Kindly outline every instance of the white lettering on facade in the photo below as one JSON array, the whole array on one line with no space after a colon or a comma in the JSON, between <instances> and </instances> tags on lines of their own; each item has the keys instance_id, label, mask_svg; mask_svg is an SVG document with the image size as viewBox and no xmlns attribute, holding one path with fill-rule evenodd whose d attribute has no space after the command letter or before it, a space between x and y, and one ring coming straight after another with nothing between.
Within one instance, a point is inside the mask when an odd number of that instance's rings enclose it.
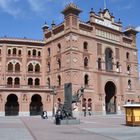
<instances>
[{"instance_id":1,"label":"white lettering on facade","mask_svg":"<svg viewBox=\"0 0 140 140\"><path fill-rule=\"evenodd\" d=\"M98 24L111 28L117 30L119 30L119 27L114 25L112 25L110 21L102 21L98 19L95 19L95 22Z\"/></svg>"}]
</instances>

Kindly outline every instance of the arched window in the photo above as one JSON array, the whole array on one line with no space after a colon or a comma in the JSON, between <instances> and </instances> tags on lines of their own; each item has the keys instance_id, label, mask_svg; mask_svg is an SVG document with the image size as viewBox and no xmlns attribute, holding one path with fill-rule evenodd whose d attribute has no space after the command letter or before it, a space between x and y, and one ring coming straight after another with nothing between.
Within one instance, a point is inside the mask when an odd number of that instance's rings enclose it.
<instances>
[{"instance_id":1,"label":"arched window","mask_svg":"<svg viewBox=\"0 0 140 140\"><path fill-rule=\"evenodd\" d=\"M130 66L128 64L127 69L127 73L130 74Z\"/></svg>"},{"instance_id":2,"label":"arched window","mask_svg":"<svg viewBox=\"0 0 140 140\"><path fill-rule=\"evenodd\" d=\"M98 58L98 69L101 70L101 58Z\"/></svg>"},{"instance_id":3,"label":"arched window","mask_svg":"<svg viewBox=\"0 0 140 140\"><path fill-rule=\"evenodd\" d=\"M35 86L41 85L40 84L40 80L41 79L37 78L35 80Z\"/></svg>"},{"instance_id":4,"label":"arched window","mask_svg":"<svg viewBox=\"0 0 140 140\"><path fill-rule=\"evenodd\" d=\"M48 50L48 56L50 56L51 52L50 48L46 49Z\"/></svg>"},{"instance_id":5,"label":"arched window","mask_svg":"<svg viewBox=\"0 0 140 140\"><path fill-rule=\"evenodd\" d=\"M126 59L129 60L130 55L128 51L126 54Z\"/></svg>"},{"instance_id":6,"label":"arched window","mask_svg":"<svg viewBox=\"0 0 140 140\"><path fill-rule=\"evenodd\" d=\"M61 77L62 76L58 75L58 86L62 85L61 84Z\"/></svg>"},{"instance_id":7,"label":"arched window","mask_svg":"<svg viewBox=\"0 0 140 140\"><path fill-rule=\"evenodd\" d=\"M11 49L8 49L8 55L11 55Z\"/></svg>"},{"instance_id":8,"label":"arched window","mask_svg":"<svg viewBox=\"0 0 140 140\"><path fill-rule=\"evenodd\" d=\"M28 56L31 56L31 51L29 49L28 54Z\"/></svg>"},{"instance_id":9,"label":"arched window","mask_svg":"<svg viewBox=\"0 0 140 140\"><path fill-rule=\"evenodd\" d=\"M60 58L57 59L58 66L59 70L61 67L61 62Z\"/></svg>"},{"instance_id":10,"label":"arched window","mask_svg":"<svg viewBox=\"0 0 140 140\"><path fill-rule=\"evenodd\" d=\"M33 52L33 56L36 56L36 50L34 48Z\"/></svg>"},{"instance_id":11,"label":"arched window","mask_svg":"<svg viewBox=\"0 0 140 140\"><path fill-rule=\"evenodd\" d=\"M113 64L112 59L113 61L113 53L111 49L109 48L108 47L105 51L105 58L106 70L109 71L113 69Z\"/></svg>"},{"instance_id":12,"label":"arched window","mask_svg":"<svg viewBox=\"0 0 140 140\"><path fill-rule=\"evenodd\" d=\"M89 80L89 76L86 74L84 78L84 84L86 87L89 83L88 84Z\"/></svg>"},{"instance_id":13,"label":"arched window","mask_svg":"<svg viewBox=\"0 0 140 140\"><path fill-rule=\"evenodd\" d=\"M8 65L8 71L13 71L13 65L11 61Z\"/></svg>"},{"instance_id":14,"label":"arched window","mask_svg":"<svg viewBox=\"0 0 140 140\"><path fill-rule=\"evenodd\" d=\"M50 71L50 62L48 62L48 71Z\"/></svg>"},{"instance_id":15,"label":"arched window","mask_svg":"<svg viewBox=\"0 0 140 140\"><path fill-rule=\"evenodd\" d=\"M119 68L119 62L117 60L116 64L116 68Z\"/></svg>"},{"instance_id":16,"label":"arched window","mask_svg":"<svg viewBox=\"0 0 140 140\"><path fill-rule=\"evenodd\" d=\"M39 50L38 52L38 57L42 56L41 55L41 52Z\"/></svg>"},{"instance_id":17,"label":"arched window","mask_svg":"<svg viewBox=\"0 0 140 140\"><path fill-rule=\"evenodd\" d=\"M47 84L49 88L50 86L50 78L47 78Z\"/></svg>"},{"instance_id":18,"label":"arched window","mask_svg":"<svg viewBox=\"0 0 140 140\"><path fill-rule=\"evenodd\" d=\"M15 71L18 72L20 71L20 65L21 64L17 63L15 65Z\"/></svg>"},{"instance_id":19,"label":"arched window","mask_svg":"<svg viewBox=\"0 0 140 140\"><path fill-rule=\"evenodd\" d=\"M14 81L15 86L16 85L20 85L20 80L17 76Z\"/></svg>"},{"instance_id":20,"label":"arched window","mask_svg":"<svg viewBox=\"0 0 140 140\"><path fill-rule=\"evenodd\" d=\"M31 62L28 66L28 71L31 72L33 71L33 64Z\"/></svg>"},{"instance_id":21,"label":"arched window","mask_svg":"<svg viewBox=\"0 0 140 140\"><path fill-rule=\"evenodd\" d=\"M56 46L58 46L58 52L61 52L61 44L60 43Z\"/></svg>"},{"instance_id":22,"label":"arched window","mask_svg":"<svg viewBox=\"0 0 140 140\"><path fill-rule=\"evenodd\" d=\"M88 67L88 58L86 56L84 59L84 67Z\"/></svg>"},{"instance_id":23,"label":"arched window","mask_svg":"<svg viewBox=\"0 0 140 140\"><path fill-rule=\"evenodd\" d=\"M88 50L88 43L86 42L83 43L83 48L84 50Z\"/></svg>"},{"instance_id":24,"label":"arched window","mask_svg":"<svg viewBox=\"0 0 140 140\"><path fill-rule=\"evenodd\" d=\"M131 80L129 78L128 83L128 89L131 89Z\"/></svg>"},{"instance_id":25,"label":"arched window","mask_svg":"<svg viewBox=\"0 0 140 140\"><path fill-rule=\"evenodd\" d=\"M17 49L15 47L13 50L13 55L16 55L17 53Z\"/></svg>"},{"instance_id":26,"label":"arched window","mask_svg":"<svg viewBox=\"0 0 140 140\"><path fill-rule=\"evenodd\" d=\"M18 53L18 55L21 55L21 50L19 50Z\"/></svg>"},{"instance_id":27,"label":"arched window","mask_svg":"<svg viewBox=\"0 0 140 140\"><path fill-rule=\"evenodd\" d=\"M35 72L40 72L40 66L41 65L37 64L35 66Z\"/></svg>"},{"instance_id":28,"label":"arched window","mask_svg":"<svg viewBox=\"0 0 140 140\"><path fill-rule=\"evenodd\" d=\"M7 80L7 85L12 85L13 81L13 80L10 76Z\"/></svg>"},{"instance_id":29,"label":"arched window","mask_svg":"<svg viewBox=\"0 0 140 140\"><path fill-rule=\"evenodd\" d=\"M28 85L33 85L33 80L34 79L30 78L28 80Z\"/></svg>"}]
</instances>

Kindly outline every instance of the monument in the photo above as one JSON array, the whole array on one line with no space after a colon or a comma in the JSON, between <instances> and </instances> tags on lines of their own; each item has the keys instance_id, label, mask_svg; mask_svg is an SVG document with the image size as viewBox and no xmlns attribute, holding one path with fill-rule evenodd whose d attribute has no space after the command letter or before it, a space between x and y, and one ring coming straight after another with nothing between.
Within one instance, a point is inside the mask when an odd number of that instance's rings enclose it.
<instances>
[{"instance_id":1,"label":"monument","mask_svg":"<svg viewBox=\"0 0 140 140\"><path fill-rule=\"evenodd\" d=\"M86 88L81 87L81 88L77 90L76 94L72 95L72 83L66 83L64 86L65 95L65 99L64 104L60 104L56 113L56 117L55 115L56 121L58 120L60 124L79 124L80 122L80 120L74 117L73 116L72 110L73 112L72 104L75 103L79 102L80 99L84 92L84 89Z\"/></svg>"}]
</instances>

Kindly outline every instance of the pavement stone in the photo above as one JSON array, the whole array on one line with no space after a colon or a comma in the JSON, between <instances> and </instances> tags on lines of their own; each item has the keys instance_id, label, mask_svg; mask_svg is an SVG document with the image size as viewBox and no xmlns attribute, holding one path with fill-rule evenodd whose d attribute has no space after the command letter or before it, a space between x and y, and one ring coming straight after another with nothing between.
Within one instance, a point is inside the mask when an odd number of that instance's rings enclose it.
<instances>
[{"instance_id":1,"label":"pavement stone","mask_svg":"<svg viewBox=\"0 0 140 140\"><path fill-rule=\"evenodd\" d=\"M0 117L0 140L12 140L10 139L17 140L74 140L105 140L140 140L140 127L134 127L126 126L125 123L125 116L123 115L94 115L92 116L86 116L88 117L79 116L79 117L81 121L80 125L55 125L54 120L54 118L50 117L48 118L50 119L46 119L42 120L40 116L32 117Z\"/></svg>"}]
</instances>

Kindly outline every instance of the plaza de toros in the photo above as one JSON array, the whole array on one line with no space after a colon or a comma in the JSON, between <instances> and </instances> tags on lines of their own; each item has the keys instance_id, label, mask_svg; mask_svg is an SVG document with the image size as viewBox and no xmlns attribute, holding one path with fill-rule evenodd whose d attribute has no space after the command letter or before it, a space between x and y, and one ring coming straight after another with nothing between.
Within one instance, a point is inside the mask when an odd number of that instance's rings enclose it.
<instances>
[{"instance_id":1,"label":"plaza de toros","mask_svg":"<svg viewBox=\"0 0 140 140\"><path fill-rule=\"evenodd\" d=\"M64 101L64 83L72 83L72 93L75 94L80 87L85 87L84 94L77 104L78 106L76 110L81 114L83 110L90 111L93 113L99 113L104 114L113 113L118 114L124 111L123 105L128 101L135 102L139 102L140 98L139 87L138 56L138 52L136 44L136 37L137 31L132 27L127 27L124 31L123 29L122 22L114 17L108 9L101 10L96 14L92 8L89 14L89 21L84 22L79 19L79 14L83 11L75 5L71 3L65 7L62 13L64 16L64 20L61 24L57 25L53 22L50 28L46 24L42 27L44 35L44 39L42 41L38 40L34 40L23 38L24 39L4 37L0 38L0 116L14 115L23 116L38 115L42 110L46 110L50 117L56 110L59 103Z\"/></svg>"}]
</instances>

